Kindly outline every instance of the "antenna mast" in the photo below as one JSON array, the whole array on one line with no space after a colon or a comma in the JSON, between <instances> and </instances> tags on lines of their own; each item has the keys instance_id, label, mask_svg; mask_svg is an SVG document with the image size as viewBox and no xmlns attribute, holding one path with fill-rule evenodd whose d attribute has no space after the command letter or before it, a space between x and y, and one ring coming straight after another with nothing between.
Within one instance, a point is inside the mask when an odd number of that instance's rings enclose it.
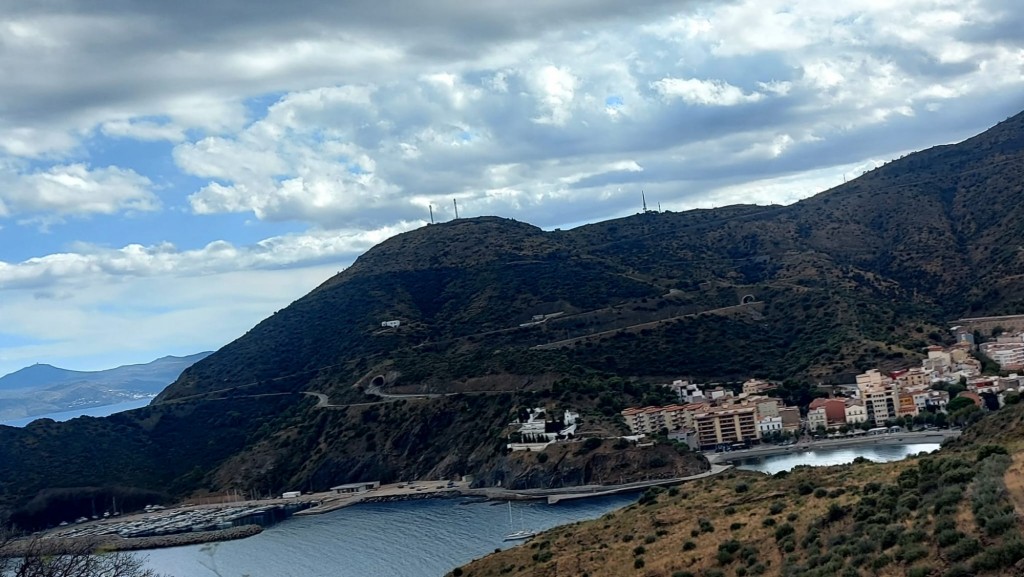
<instances>
[{"instance_id":1,"label":"antenna mast","mask_svg":"<svg viewBox=\"0 0 1024 577\"><path fill-rule=\"evenodd\" d=\"M457 202L457 199L453 199L454 206L455 212L455 218L457 219L459 218Z\"/></svg>"},{"instance_id":2,"label":"antenna mast","mask_svg":"<svg viewBox=\"0 0 1024 577\"><path fill-rule=\"evenodd\" d=\"M428 204L428 208L430 212L430 220L431 224L434 224L434 221L432 209L432 205Z\"/></svg>"},{"instance_id":3,"label":"antenna mast","mask_svg":"<svg viewBox=\"0 0 1024 577\"><path fill-rule=\"evenodd\" d=\"M647 211L646 199L645 198L644 192L643 190L641 191L642 197L642 202L643 212L646 213Z\"/></svg>"}]
</instances>

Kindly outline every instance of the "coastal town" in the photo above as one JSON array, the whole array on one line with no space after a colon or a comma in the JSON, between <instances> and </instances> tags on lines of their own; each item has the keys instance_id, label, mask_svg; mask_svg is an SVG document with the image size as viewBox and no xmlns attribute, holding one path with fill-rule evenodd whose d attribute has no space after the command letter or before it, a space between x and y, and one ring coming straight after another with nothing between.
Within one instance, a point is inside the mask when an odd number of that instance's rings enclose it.
<instances>
[{"instance_id":1,"label":"coastal town","mask_svg":"<svg viewBox=\"0 0 1024 577\"><path fill-rule=\"evenodd\" d=\"M931 428L962 424L971 413L1000 408L1009 402L1017 402L1024 377L1012 372L1024 368L1024 333L994 336L995 340L976 346L971 333L961 333L957 343L949 347L929 346L920 366L884 373L878 369L870 369L856 376L854 382L829 388L828 395L813 399L806 407L786 406L782 399L768 394L779 384L757 379L748 380L737 390L718 384L703 386L683 380L664 385L677 395L679 404L627 408L620 413L633 434L638 437L660 435L685 443L693 450L726 452L765 443L790 443L800 438L833 438L886 434L916 428ZM1006 376L982 375L983 363L978 357L992 360Z\"/></svg>"}]
</instances>

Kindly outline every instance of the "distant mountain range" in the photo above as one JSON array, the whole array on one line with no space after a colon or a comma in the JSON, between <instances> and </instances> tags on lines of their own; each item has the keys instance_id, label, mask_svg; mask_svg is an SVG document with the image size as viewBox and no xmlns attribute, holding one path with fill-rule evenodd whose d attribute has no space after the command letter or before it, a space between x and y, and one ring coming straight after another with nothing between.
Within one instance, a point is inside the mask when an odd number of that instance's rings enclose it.
<instances>
[{"instance_id":1,"label":"distant mountain range","mask_svg":"<svg viewBox=\"0 0 1024 577\"><path fill-rule=\"evenodd\" d=\"M209 356L212 352L204 352L183 357L167 356L148 363L129 365L98 371L77 371L65 369L46 364L37 364L14 372L0 378L0 421L58 412L104 406L136 398L154 396L160 392L192 364Z\"/></svg>"}]
</instances>

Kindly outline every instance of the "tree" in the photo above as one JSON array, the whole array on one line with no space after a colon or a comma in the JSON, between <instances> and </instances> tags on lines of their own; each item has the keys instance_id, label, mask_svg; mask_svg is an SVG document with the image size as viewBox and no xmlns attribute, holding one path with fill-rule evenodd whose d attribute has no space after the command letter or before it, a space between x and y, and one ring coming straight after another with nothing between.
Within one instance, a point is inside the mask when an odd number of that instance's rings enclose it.
<instances>
[{"instance_id":1,"label":"tree","mask_svg":"<svg viewBox=\"0 0 1024 577\"><path fill-rule=\"evenodd\" d=\"M974 401L967 397L957 397L950 400L947 406L948 412L953 413L972 405L976 406Z\"/></svg>"},{"instance_id":2,"label":"tree","mask_svg":"<svg viewBox=\"0 0 1024 577\"><path fill-rule=\"evenodd\" d=\"M10 534L0 532L0 575L12 577L158 577L155 572L144 567L144 559L129 552L102 552L98 542L85 539L80 540L46 541L36 538L14 540Z\"/></svg>"}]
</instances>

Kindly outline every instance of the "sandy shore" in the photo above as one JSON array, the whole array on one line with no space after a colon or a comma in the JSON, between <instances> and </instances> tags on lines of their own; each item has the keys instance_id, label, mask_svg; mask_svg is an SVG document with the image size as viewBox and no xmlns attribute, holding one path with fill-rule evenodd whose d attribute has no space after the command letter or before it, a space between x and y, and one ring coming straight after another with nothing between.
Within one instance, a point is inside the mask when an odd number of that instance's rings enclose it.
<instances>
[{"instance_id":1,"label":"sandy shore","mask_svg":"<svg viewBox=\"0 0 1024 577\"><path fill-rule=\"evenodd\" d=\"M946 439L959 436L960 431L942 430L944 431L909 432L841 439L827 439L816 441L804 442L787 446L768 445L756 447L750 449L721 453L705 453L710 463L722 463L754 457L763 457L775 455L825 449L877 445L903 445L929 443L940 443Z\"/></svg>"}]
</instances>

